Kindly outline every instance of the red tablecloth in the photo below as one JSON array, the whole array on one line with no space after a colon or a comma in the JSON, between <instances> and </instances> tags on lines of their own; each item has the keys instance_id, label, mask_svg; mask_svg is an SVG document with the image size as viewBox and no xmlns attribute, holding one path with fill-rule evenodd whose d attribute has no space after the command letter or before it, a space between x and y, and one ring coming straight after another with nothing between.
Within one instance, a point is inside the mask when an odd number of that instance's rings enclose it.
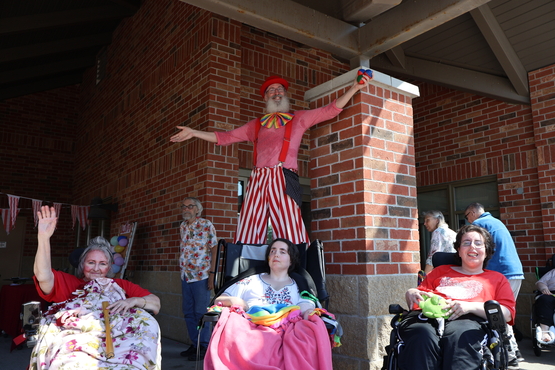
<instances>
[{"instance_id":1,"label":"red tablecloth","mask_svg":"<svg viewBox=\"0 0 555 370\"><path fill-rule=\"evenodd\" d=\"M46 308L47 303L38 295L34 284L23 284L21 285L3 285L0 294L0 330L2 330L12 337L15 337L21 333L21 325L20 314L22 310L22 304L31 301L41 301L43 312Z\"/></svg>"}]
</instances>

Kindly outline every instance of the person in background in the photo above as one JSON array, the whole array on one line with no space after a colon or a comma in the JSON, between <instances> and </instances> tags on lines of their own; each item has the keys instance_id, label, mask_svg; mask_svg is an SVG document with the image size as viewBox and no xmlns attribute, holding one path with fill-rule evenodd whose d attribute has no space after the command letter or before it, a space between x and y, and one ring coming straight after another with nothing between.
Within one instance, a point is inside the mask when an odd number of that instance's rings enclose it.
<instances>
[{"instance_id":1,"label":"person in background","mask_svg":"<svg viewBox=\"0 0 555 370\"><path fill-rule=\"evenodd\" d=\"M465 218L468 222L485 228L492 236L495 247L494 253L487 266L488 269L499 272L509 280L516 302L524 276L522 264L520 260L513 240L507 227L499 220L493 217L490 212L485 212L483 205L479 203L471 203L465 210ZM508 326L508 332L511 336L510 345L507 349L509 353L509 363L508 368L511 370L519 370L518 361L524 360L521 355L515 338L512 326Z\"/></svg>"},{"instance_id":2,"label":"person in background","mask_svg":"<svg viewBox=\"0 0 555 370\"><path fill-rule=\"evenodd\" d=\"M537 319L539 324L536 328L536 338L539 343L552 344L555 342L555 325L554 321L555 307L555 269L552 269L544 275L541 279L536 282L536 287L542 293L536 297L535 305L534 306Z\"/></svg>"},{"instance_id":3,"label":"person in background","mask_svg":"<svg viewBox=\"0 0 555 370\"><path fill-rule=\"evenodd\" d=\"M186 197L179 204L182 214L183 221L180 226L180 249L179 262L182 285L182 308L189 336L192 343L188 349L180 353L182 357L187 357L189 361L198 361L204 359L210 336L209 328L206 326L201 330L199 358L197 352L198 327L199 321L206 312L209 305L214 281L215 268L217 261L217 239L214 226L209 220L199 217L203 210L202 206L199 200L193 197Z\"/></svg>"},{"instance_id":4,"label":"person in background","mask_svg":"<svg viewBox=\"0 0 555 370\"><path fill-rule=\"evenodd\" d=\"M432 233L430 245L430 250L426 260L425 273L429 273L433 269L432 258L433 254L437 252L447 252L454 253L455 251L453 246L456 236L456 232L450 229L442 213L437 210L431 210L424 214L425 222L424 220L424 225L428 231Z\"/></svg>"}]
</instances>

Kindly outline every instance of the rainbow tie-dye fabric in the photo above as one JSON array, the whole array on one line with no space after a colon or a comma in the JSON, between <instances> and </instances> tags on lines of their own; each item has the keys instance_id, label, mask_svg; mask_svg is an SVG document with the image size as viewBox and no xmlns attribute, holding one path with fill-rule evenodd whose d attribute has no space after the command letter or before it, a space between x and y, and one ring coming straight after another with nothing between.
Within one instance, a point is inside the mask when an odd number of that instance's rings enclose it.
<instances>
[{"instance_id":1,"label":"rainbow tie-dye fabric","mask_svg":"<svg viewBox=\"0 0 555 370\"><path fill-rule=\"evenodd\" d=\"M278 128L284 126L293 119L294 115L293 113L281 113L275 112L277 113L270 113L263 116L260 120L261 126L268 128Z\"/></svg>"}]
</instances>

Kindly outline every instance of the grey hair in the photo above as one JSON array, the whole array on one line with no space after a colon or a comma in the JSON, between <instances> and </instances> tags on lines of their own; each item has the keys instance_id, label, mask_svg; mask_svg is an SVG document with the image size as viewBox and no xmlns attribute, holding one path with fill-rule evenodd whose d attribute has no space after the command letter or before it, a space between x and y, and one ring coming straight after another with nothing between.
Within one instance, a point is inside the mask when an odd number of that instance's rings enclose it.
<instances>
[{"instance_id":1,"label":"grey hair","mask_svg":"<svg viewBox=\"0 0 555 370\"><path fill-rule=\"evenodd\" d=\"M112 272L112 266L114 262L113 256L111 252L111 245L104 237L98 236L89 241L88 247L84 250L79 259L78 266L76 270L76 276L80 279L84 278L84 273L83 273L85 261L88 254L93 251L99 251L103 252L105 256L109 263L110 268L105 277L111 278L116 275Z\"/></svg>"},{"instance_id":2,"label":"grey hair","mask_svg":"<svg viewBox=\"0 0 555 370\"><path fill-rule=\"evenodd\" d=\"M424 213L424 218L428 217L429 216L434 218L438 220L438 227L442 225L446 224L446 222L444 216L441 211L437 210L431 210Z\"/></svg>"},{"instance_id":3,"label":"grey hair","mask_svg":"<svg viewBox=\"0 0 555 370\"><path fill-rule=\"evenodd\" d=\"M196 204L197 210L196 216L200 216L203 210L203 206L202 205L198 199L194 197L186 197L179 203L179 207L184 204L185 201L188 200L192 201Z\"/></svg>"},{"instance_id":4,"label":"grey hair","mask_svg":"<svg viewBox=\"0 0 555 370\"><path fill-rule=\"evenodd\" d=\"M483 205L477 202L475 202L470 204L466 207L465 212L470 210L474 211L480 215L483 213L485 209Z\"/></svg>"}]
</instances>

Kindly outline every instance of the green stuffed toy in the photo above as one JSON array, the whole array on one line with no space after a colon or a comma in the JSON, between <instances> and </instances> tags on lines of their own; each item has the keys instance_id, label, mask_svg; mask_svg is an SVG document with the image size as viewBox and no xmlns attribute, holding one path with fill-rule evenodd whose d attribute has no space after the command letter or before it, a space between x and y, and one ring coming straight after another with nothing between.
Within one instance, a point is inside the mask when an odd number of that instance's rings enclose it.
<instances>
[{"instance_id":1,"label":"green stuffed toy","mask_svg":"<svg viewBox=\"0 0 555 370\"><path fill-rule=\"evenodd\" d=\"M423 300L419 302L419 305L422 310L422 312L426 317L431 318L442 318L446 319L450 316L445 313L450 309L449 308L443 309L441 308L448 303L442 297L435 295L431 297L423 295Z\"/></svg>"}]
</instances>

